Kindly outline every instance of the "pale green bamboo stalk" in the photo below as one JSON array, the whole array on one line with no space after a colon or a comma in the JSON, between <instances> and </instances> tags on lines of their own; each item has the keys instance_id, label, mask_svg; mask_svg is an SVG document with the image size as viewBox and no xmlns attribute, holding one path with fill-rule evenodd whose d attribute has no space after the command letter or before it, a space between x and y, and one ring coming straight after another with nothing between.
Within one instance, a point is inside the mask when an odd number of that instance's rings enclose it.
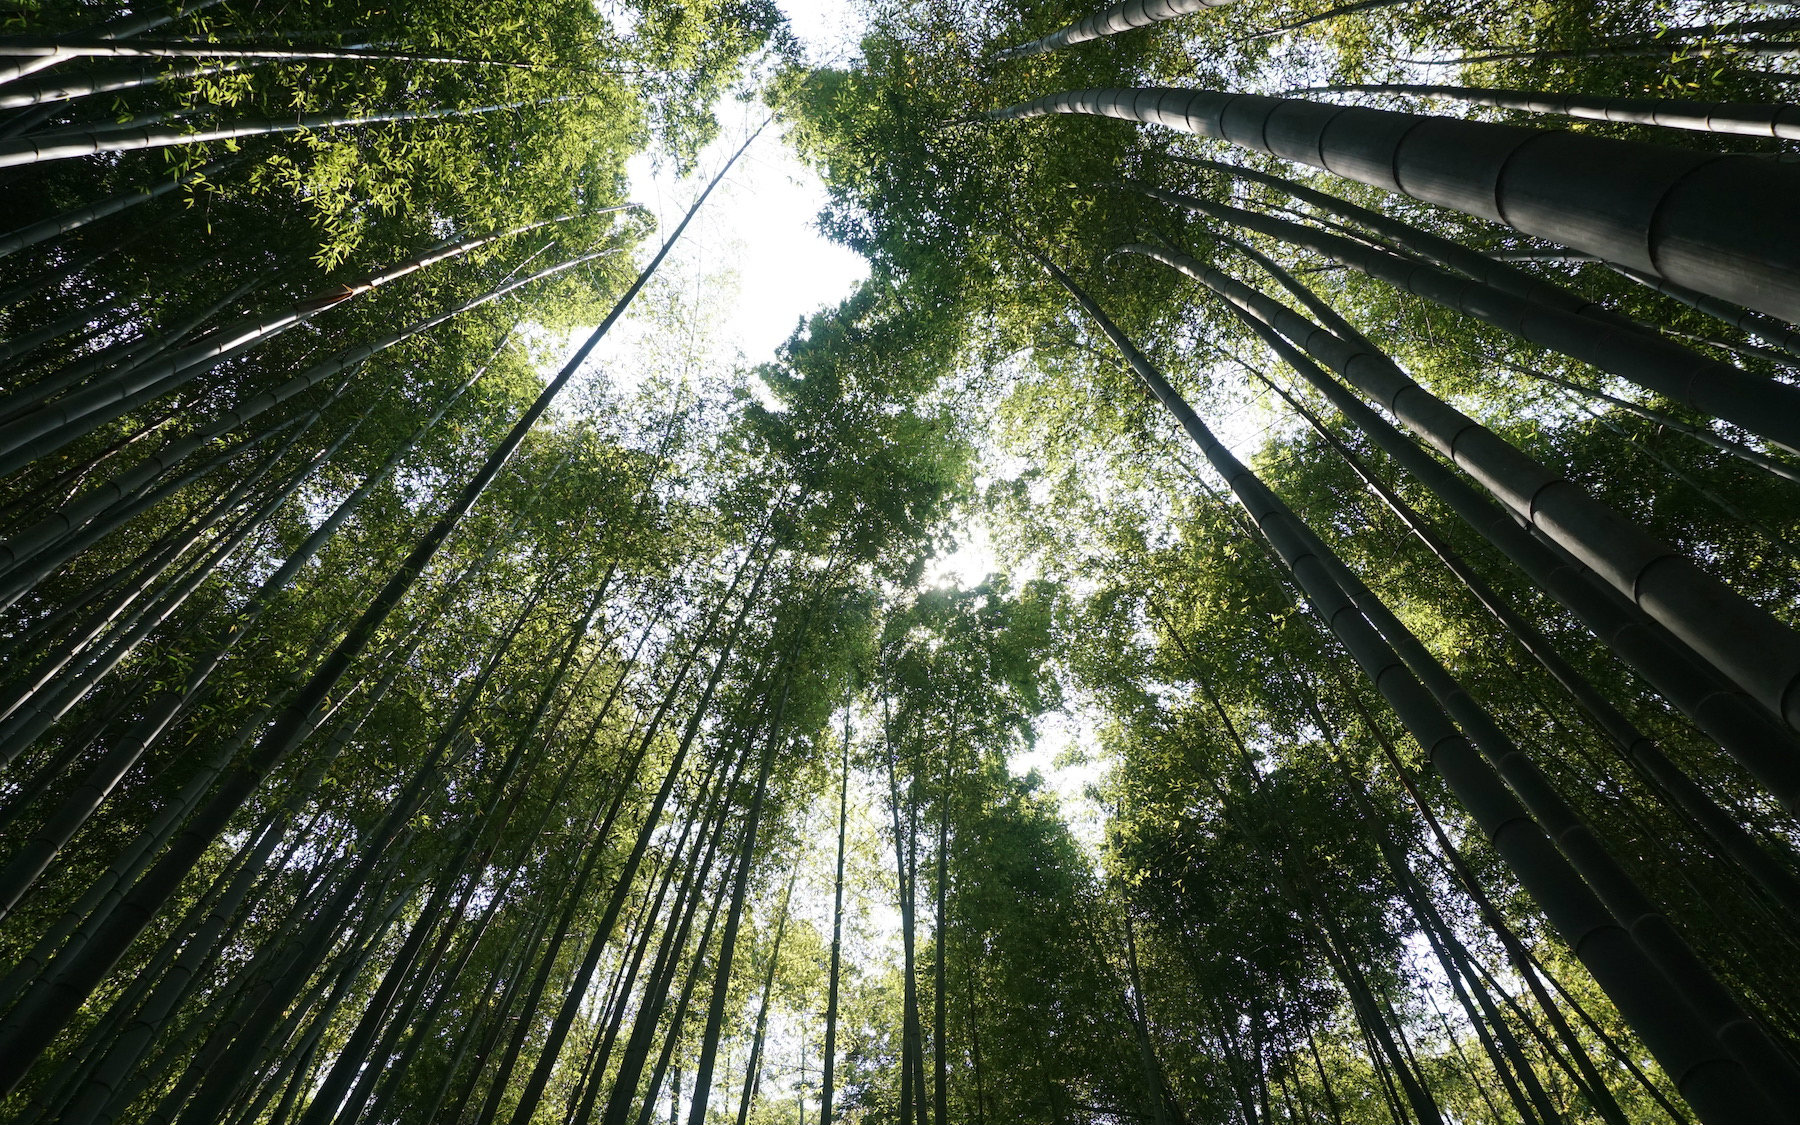
<instances>
[{"instance_id":1,"label":"pale green bamboo stalk","mask_svg":"<svg viewBox=\"0 0 1800 1125\"><path fill-rule=\"evenodd\" d=\"M531 103L517 102L458 109L400 110L364 115L305 114L290 120L268 119L245 119L235 124L208 129L190 130L150 126L114 133L92 133L67 135L41 142L28 138L0 143L0 168L107 153L140 150L357 125L446 119L515 109L525 105L571 100L568 96Z\"/></svg>"},{"instance_id":2,"label":"pale green bamboo stalk","mask_svg":"<svg viewBox=\"0 0 1800 1125\"><path fill-rule=\"evenodd\" d=\"M221 0L198 0L198 2L161 14L135 14L104 24L89 31L92 38L100 40L114 40L134 37L140 33L160 27L217 4ZM55 57L37 57L18 63L0 65L0 86L53 65L62 60Z\"/></svg>"},{"instance_id":3,"label":"pale green bamboo stalk","mask_svg":"<svg viewBox=\"0 0 1800 1125\"><path fill-rule=\"evenodd\" d=\"M1800 140L1800 105L1785 102L1769 103L1718 102L1687 99L1633 98L1430 84L1347 84L1293 90L1292 94L1347 93L1374 93L1448 99L1464 103L1589 120L1645 125L1684 130Z\"/></svg>"},{"instance_id":4,"label":"pale green bamboo stalk","mask_svg":"<svg viewBox=\"0 0 1800 1125\"><path fill-rule=\"evenodd\" d=\"M35 105L51 105L97 94L137 88L187 78L236 72L246 68L241 63L216 64L203 61L182 66L156 70L135 70L130 73L102 72L55 82L40 83L0 94L0 110L13 110Z\"/></svg>"},{"instance_id":5,"label":"pale green bamboo stalk","mask_svg":"<svg viewBox=\"0 0 1800 1125\"><path fill-rule=\"evenodd\" d=\"M1113 35L1198 12L1206 8L1226 6L1234 0L1126 0L1047 36L1003 51L995 57L1002 61L1031 57L1051 52L1064 47Z\"/></svg>"},{"instance_id":6,"label":"pale green bamboo stalk","mask_svg":"<svg viewBox=\"0 0 1800 1125\"><path fill-rule=\"evenodd\" d=\"M295 60L359 60L489 66L534 70L535 64L502 60L487 60L450 56L435 56L352 47L326 48L280 47L241 47L208 43L134 41L130 43L62 38L8 37L0 40L0 56L60 61L75 58L185 58Z\"/></svg>"}]
</instances>

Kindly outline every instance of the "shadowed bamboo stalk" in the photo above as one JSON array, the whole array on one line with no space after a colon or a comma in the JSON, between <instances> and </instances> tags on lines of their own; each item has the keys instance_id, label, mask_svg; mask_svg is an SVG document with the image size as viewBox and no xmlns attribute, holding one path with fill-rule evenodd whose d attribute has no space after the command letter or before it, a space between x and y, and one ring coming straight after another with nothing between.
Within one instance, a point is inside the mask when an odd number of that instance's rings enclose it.
<instances>
[{"instance_id":1,"label":"shadowed bamboo stalk","mask_svg":"<svg viewBox=\"0 0 1800 1125\"><path fill-rule=\"evenodd\" d=\"M238 909L247 898L253 901L265 891L270 871L283 870L312 832L295 832L275 868L266 867L297 813L299 801L291 801L249 839L234 861L235 870L227 868L190 913L180 931L187 939L172 937L127 994L113 1004L100 1028L111 1026L112 1034L104 1039L90 1035L93 1046L82 1068L67 1075L60 1090L47 1098L45 1119L110 1124L113 1115L102 1112L114 1094L131 1099L135 1082L146 1081L154 1069L137 1066L168 1019L191 994L220 953L220 945L245 922ZM304 777L297 789L309 793L318 780Z\"/></svg>"},{"instance_id":2,"label":"shadowed bamboo stalk","mask_svg":"<svg viewBox=\"0 0 1800 1125\"><path fill-rule=\"evenodd\" d=\"M704 1125L707 1107L712 1091L712 1075L727 1005L731 974L756 841L769 788L770 777L781 741L783 716L793 681L794 651L790 651L779 697L773 711L750 800L740 832L740 845L730 891L730 903L713 977L713 990L695 1069L694 1089L688 1113L688 1125ZM795 650L808 627L816 601L808 600L807 618L796 631ZM515 1118L514 1125L521 1125L521 1119Z\"/></svg>"},{"instance_id":3,"label":"shadowed bamboo stalk","mask_svg":"<svg viewBox=\"0 0 1800 1125\"><path fill-rule=\"evenodd\" d=\"M278 975L264 985L242 1018L216 1029L208 1044L222 1064L207 1074L189 1104L183 1108L181 1120L221 1120L243 1082L242 1076L256 1072L281 1048L277 1025L282 1011L298 996L322 961L338 921L362 895L375 864L398 848L403 826L425 807L438 783L474 745L465 725L554 581L555 569L546 570L498 640L489 646L478 672L461 687L456 705L446 717L407 786L387 808L380 826L357 842L358 864L337 885L332 900L302 932L288 934L289 953ZM552 675L540 689L539 701L525 731L513 741L500 768L502 777L509 777L522 761L532 729L540 722L561 679ZM351 1076L346 1069L334 1066L317 1091L310 1116L336 1106ZM592 622L592 611L578 623L564 649L571 661ZM595 611L604 595L602 588L591 601ZM372 1037L374 1028L366 1023L363 1028ZM383 1003L378 993L370 1005ZM389 977L397 989L400 977Z\"/></svg>"},{"instance_id":4,"label":"shadowed bamboo stalk","mask_svg":"<svg viewBox=\"0 0 1800 1125\"><path fill-rule=\"evenodd\" d=\"M16 730L9 724L7 736L9 758L63 714L186 600L202 582L303 485L313 472L347 441L352 431L347 431L291 476L287 484L229 537L211 551L210 556L121 640L59 693L52 706L41 708ZM7 914L137 762L150 743L146 740L130 738L116 745L89 770L75 790L35 832L13 849L0 873L0 918Z\"/></svg>"},{"instance_id":5,"label":"shadowed bamboo stalk","mask_svg":"<svg viewBox=\"0 0 1800 1125\"><path fill-rule=\"evenodd\" d=\"M1728 496L1704 482L1651 442L1645 440L1620 423L1610 412L1597 409L1582 395L1573 401L1574 408L1614 434L1627 445L1634 448L1702 498L1734 524L1753 530L1761 536L1764 546L1785 557L1792 563L1800 563L1800 548L1781 531L1747 510Z\"/></svg>"},{"instance_id":6,"label":"shadowed bamboo stalk","mask_svg":"<svg viewBox=\"0 0 1800 1125\"><path fill-rule=\"evenodd\" d=\"M1674 639L1655 627L1624 598L1593 579L1589 572L1522 528L1512 517L1325 373L1296 347L1258 318L1247 321L1280 357L1411 476L1422 483L1522 571L1534 583L1560 603L1634 671L1776 793L1800 793L1800 742L1739 691L1732 690ZM1783 799L1792 808L1794 797Z\"/></svg>"},{"instance_id":7,"label":"shadowed bamboo stalk","mask_svg":"<svg viewBox=\"0 0 1800 1125\"><path fill-rule=\"evenodd\" d=\"M1506 292L1559 310L1586 315L1614 325L1627 325L1648 333L1650 329L1611 312L1588 297L1571 291L1551 280L1517 266L1502 254L1485 254L1411 224L1292 180L1241 165L1170 153L1173 160L1196 167L1209 169L1271 188L1278 196L1304 202L1375 232L1389 243L1410 255L1435 262ZM1360 232L1351 232L1360 238L1368 238Z\"/></svg>"},{"instance_id":8,"label":"shadowed bamboo stalk","mask_svg":"<svg viewBox=\"0 0 1800 1125\"><path fill-rule=\"evenodd\" d=\"M663 976L675 930L674 919L682 919L678 944L685 942L686 926L691 921L695 890L703 882L721 838L718 829L727 794L733 789L744 762L741 756L720 785L713 785L721 764L729 755L707 755L705 767L690 799L702 812L685 817L679 836L667 852L660 874L652 877L658 886L653 904L640 908L626 936L626 946L600 1014L606 1029L596 1034L576 1082L571 1083L563 1115L564 1125L591 1121L627 1011L627 999L653 943L658 949L656 960L638 1003L638 1021L654 1022L667 993ZM610 1083L614 1094L635 1084L647 1051L634 1051L638 1031L634 1026L633 1039ZM676 888L680 859L696 829L700 834L686 860L687 876L682 879L673 906L665 913L664 906L670 890ZM654 941L654 927L661 919L662 941ZM647 629L630 661L636 662ZM627 740L635 743L639 732L634 730ZM714 610L714 623L723 605ZM697 869L696 856L704 852ZM709 635L710 626L698 635Z\"/></svg>"},{"instance_id":9,"label":"shadowed bamboo stalk","mask_svg":"<svg viewBox=\"0 0 1800 1125\"><path fill-rule=\"evenodd\" d=\"M1748 1017L1736 1000L1614 858L1532 758L1524 753L1423 644L1312 530L1295 517L1294 534L1317 559L1332 580L1486 758L1585 881L1725 1045L1764 1084L1765 1092L1777 1102L1800 1095L1800 1071ZM1145 246L1126 246L1125 251L1151 257L1192 276L1194 258Z\"/></svg>"},{"instance_id":10,"label":"shadowed bamboo stalk","mask_svg":"<svg viewBox=\"0 0 1800 1125\"><path fill-rule=\"evenodd\" d=\"M437 263L458 257L506 237L571 218L563 216L489 234L445 242L390 268L319 292L272 313L250 315L216 330L201 341L160 361L113 372L0 425L0 474L10 473L76 440L149 400L179 388L226 359L242 353L332 308Z\"/></svg>"},{"instance_id":11,"label":"shadowed bamboo stalk","mask_svg":"<svg viewBox=\"0 0 1800 1125\"><path fill-rule=\"evenodd\" d=\"M345 1123L356 1121L365 1105L376 1099L370 1115L380 1121L382 1102L415 1059L417 1044L426 1038L451 989L441 986L426 1004L426 986L449 953L450 941L457 926L455 922L445 928L412 989L374 1051L385 1065L365 1067L336 1118ZM462 973L524 867L516 857L493 868L499 873L499 885L487 894L488 900L442 980L461 981ZM553 813L557 811L583 757L573 754L524 839L536 840ZM635 665L650 628L645 628L627 664L620 668L613 688L591 722L587 737L577 740L579 745L591 745L592 735L606 717L629 668ZM452 919L463 919L472 893L482 884L472 877L462 903L455 908ZM527 787L523 778L501 816L508 817ZM497 826L489 847L490 855L499 842ZM411 1015L423 1004L425 1009L415 1018ZM659 603L656 621L664 607ZM377 1093L378 1080L384 1087Z\"/></svg>"},{"instance_id":12,"label":"shadowed bamboo stalk","mask_svg":"<svg viewBox=\"0 0 1800 1125\"><path fill-rule=\"evenodd\" d=\"M565 1114L565 1122L593 1122L595 1108L604 1087L608 1099L599 1119L602 1125L623 1125L649 1057L654 1032L669 1002L669 994L709 877L726 838L727 796L739 783L750 755L740 752L711 755L697 790L698 815L691 816L668 855L661 894L673 887L676 891L674 902L664 913L659 905L651 920L661 917L661 933L654 942L648 925L634 954L631 974L634 978L654 943L655 955L639 996L633 1022L610 1081L590 1080L572 1114ZM623 1004L613 1011L600 1051L608 1059L617 1045L627 1011ZM717 897L700 945L708 944ZM681 863L683 849L696 829L699 834ZM713 776L723 773L716 785Z\"/></svg>"},{"instance_id":13,"label":"shadowed bamboo stalk","mask_svg":"<svg viewBox=\"0 0 1800 1125\"><path fill-rule=\"evenodd\" d=\"M818 1125L831 1125L834 1093L836 1041L839 1004L840 974L844 912L843 906L847 826L847 803L852 735L850 702L847 698L843 708L844 732L840 749L836 864L833 888L832 931L829 959L822 1074L820 1084Z\"/></svg>"},{"instance_id":14,"label":"shadowed bamboo stalk","mask_svg":"<svg viewBox=\"0 0 1800 1125\"><path fill-rule=\"evenodd\" d=\"M129 597L138 596L146 584L153 581L161 563L157 561L160 551L181 536L188 523L178 519L175 528L165 533L151 549L141 552L129 563L81 591L62 599L53 609L43 604L37 608L50 610L0 643L0 661L11 661L42 653L51 638L61 636L84 612L125 587ZM267 430L219 451L207 459L137 495L115 513L121 522L133 519L290 428L309 422L303 413L271 426ZM111 527L90 527L65 547L71 558L111 532Z\"/></svg>"},{"instance_id":15,"label":"shadowed bamboo stalk","mask_svg":"<svg viewBox=\"0 0 1800 1125\"><path fill-rule=\"evenodd\" d=\"M113 292L90 305L68 312L59 319L0 343L0 364L10 370L26 365L10 362L19 359L28 359L38 348L81 332L82 338L71 343L71 348L79 348L92 338L109 336L127 328L130 321L138 311L140 296L123 292Z\"/></svg>"},{"instance_id":16,"label":"shadowed bamboo stalk","mask_svg":"<svg viewBox=\"0 0 1800 1125\"><path fill-rule=\"evenodd\" d=\"M121 887L139 876L155 860L156 852L174 838L182 816L197 804L213 782L270 717L278 713L280 700L271 700L237 730L165 806L154 823L114 863L110 870L33 950L29 958L7 978L9 984L41 967L59 943L68 938L59 957L72 956L94 936L122 899ZM340 693L340 704L362 693L359 714L342 723L313 759L288 796L289 814L310 798L329 767L377 708L429 634L429 628L451 595L488 567L526 518L522 512L507 529L490 541L479 556L450 578L438 593L439 608L418 615L376 663L382 670L380 677L351 684ZM303 668L325 650L336 632L335 626L326 629L300 663ZM271 943L262 946L246 972L257 971L281 946ZM158 1080L159 1071L140 1070L132 1079L139 1091ZM235 994L229 989L216 998L219 1007L235 1003ZM204 1021L189 1025L183 1035L194 1036L208 1024ZM540 493L563 467L559 464L536 488ZM321 896L330 889L329 878L315 886ZM338 710L336 704L318 721L320 726ZM136 1094L122 1090L115 1099L128 1101ZM176 1057L185 1057L185 1047L176 1048Z\"/></svg>"},{"instance_id":17,"label":"shadowed bamboo stalk","mask_svg":"<svg viewBox=\"0 0 1800 1125\"><path fill-rule=\"evenodd\" d=\"M216 547L206 541L211 528L235 515L247 500L253 500L252 511L265 501L253 489L299 441L321 412L313 410L285 442L212 504L201 518L172 540L167 556L137 573L110 606L83 623L31 673L6 688L4 705L0 705L0 761L10 762L102 679L167 615L179 607L179 601L158 609L155 585L186 552L195 546ZM353 425L311 460L280 497L298 489L315 469L350 437ZM259 529L264 516L248 520L231 538L246 537ZM144 622L142 615L153 612L159 616ZM128 643L118 641L121 636L133 637ZM223 565L223 557L209 565ZM187 566L175 567L178 576Z\"/></svg>"},{"instance_id":18,"label":"shadowed bamboo stalk","mask_svg":"<svg viewBox=\"0 0 1800 1125\"><path fill-rule=\"evenodd\" d=\"M213 331L197 343L153 364L127 364L47 402L39 401L62 387L57 377L37 387L29 387L0 405L9 420L0 425L0 475L12 473L80 438L152 398L179 388L213 367L276 336L366 289L419 268L434 252L398 266L388 276L375 275L355 285L312 295L269 313L252 313ZM19 343L34 345L43 341L34 337Z\"/></svg>"},{"instance_id":19,"label":"shadowed bamboo stalk","mask_svg":"<svg viewBox=\"0 0 1800 1125\"><path fill-rule=\"evenodd\" d=\"M1216 91L1126 87L1053 93L988 115L1001 121L1053 114L1085 114L1160 125L1219 139L1498 223L1789 320L1800 320L1800 194L1800 168L1745 155L1707 153L1575 133Z\"/></svg>"},{"instance_id":20,"label":"shadowed bamboo stalk","mask_svg":"<svg viewBox=\"0 0 1800 1125\"><path fill-rule=\"evenodd\" d=\"M1239 37L1230 42L1234 44L1254 41L1275 36L1366 10L1409 4L1414 0L1354 0L1349 3L1338 5L1316 14L1282 24L1262 31Z\"/></svg>"},{"instance_id":21,"label":"shadowed bamboo stalk","mask_svg":"<svg viewBox=\"0 0 1800 1125\"><path fill-rule=\"evenodd\" d=\"M699 700L686 723L657 792L646 811L632 849L614 876L613 889L575 973L574 981L560 1004L511 1120L514 1125L526 1125L545 1089L602 955L611 938L686 759L701 730L701 725L744 628L749 608L755 604L775 555L767 553L744 600L744 611L736 617L721 646ZM637 750L640 758L648 748L648 738Z\"/></svg>"},{"instance_id":22,"label":"shadowed bamboo stalk","mask_svg":"<svg viewBox=\"0 0 1800 1125\"><path fill-rule=\"evenodd\" d=\"M1718 22L1665 28L1649 36L1608 38L1582 47L1561 49L1501 48L1478 54L1465 54L1453 59L1406 59L1397 61L1421 65L1446 66L1514 60L1540 61L1597 57L1663 57L1702 58L1738 52L1756 55L1790 53L1796 48L1793 43L1731 37L1790 33L1800 28L1800 19L1780 17L1760 20Z\"/></svg>"},{"instance_id":23,"label":"shadowed bamboo stalk","mask_svg":"<svg viewBox=\"0 0 1800 1125\"><path fill-rule=\"evenodd\" d=\"M277 712L281 699L275 698L261 704L233 733L217 742L211 754L192 769L179 789L163 802L155 818L143 827L125 850L114 857L107 870L87 888L80 899L68 906L0 982L0 1005L10 1005L33 982L54 956L77 949L91 937L95 927L116 906L122 887L143 872L154 858L156 850L173 837L182 819L264 722ZM318 637L301 658L308 664L328 649L336 624ZM412 648L403 643L393 647L401 656L410 656Z\"/></svg>"},{"instance_id":24,"label":"shadowed bamboo stalk","mask_svg":"<svg viewBox=\"0 0 1800 1125\"><path fill-rule=\"evenodd\" d=\"M1622 275L1768 343L1788 355L1785 361L1792 365L1794 358L1800 358L1800 330L1775 318L1714 298L1668 281L1624 267L1613 267Z\"/></svg>"},{"instance_id":25,"label":"shadowed bamboo stalk","mask_svg":"<svg viewBox=\"0 0 1800 1125\"><path fill-rule=\"evenodd\" d=\"M1426 518L1389 487L1304 405L1265 376L1262 380L1288 403L1453 574L1511 636L1569 694L1628 762L1688 815L1721 853L1732 858L1788 915L1786 925L1800 928L1800 884L1790 854L1772 855L1613 704L1558 653L1548 637L1509 604L1439 535Z\"/></svg>"},{"instance_id":26,"label":"shadowed bamboo stalk","mask_svg":"<svg viewBox=\"0 0 1800 1125\"><path fill-rule=\"evenodd\" d=\"M279 270L273 268L251 276L233 289L223 294L193 314L167 327L145 325L143 336L92 353L24 386L21 390L0 401L0 425L9 422L41 406L44 402L102 372L109 377L116 377L150 362L190 337L202 326L242 298L271 284L279 275Z\"/></svg>"},{"instance_id":27,"label":"shadowed bamboo stalk","mask_svg":"<svg viewBox=\"0 0 1800 1125\"><path fill-rule=\"evenodd\" d=\"M164 692L144 704L142 714L83 783L87 790L66 799L58 817L73 826L59 836L39 829L38 837L26 842L26 851L42 837L50 852L41 859L45 864L142 756L155 746L168 726L199 697L214 673L274 599L326 545L367 496L397 469L403 459L445 415L456 401L487 372L485 364L466 379L393 452L390 457L336 508L253 594L223 637L206 655L199 658L181 686ZM317 459L323 461L348 439L356 427L349 428ZM20 862L16 855L8 865Z\"/></svg>"},{"instance_id":28,"label":"shadowed bamboo stalk","mask_svg":"<svg viewBox=\"0 0 1800 1125\"><path fill-rule=\"evenodd\" d=\"M183 187L199 184L228 166L231 161L216 161L176 178L160 180L148 187L124 191L93 204L78 208L16 230L0 237L0 256L6 255L148 201Z\"/></svg>"},{"instance_id":29,"label":"shadowed bamboo stalk","mask_svg":"<svg viewBox=\"0 0 1800 1125\"><path fill-rule=\"evenodd\" d=\"M1729 455L1766 473L1800 484L1800 469L1780 461L1738 442L1721 437L1705 427L1692 424L1665 413L1574 382L1557 375L1511 362L1502 362L1505 368L1560 386L1576 394L1601 402L1670 430L1685 434L1712 448Z\"/></svg>"},{"instance_id":30,"label":"shadowed bamboo stalk","mask_svg":"<svg viewBox=\"0 0 1800 1125\"><path fill-rule=\"evenodd\" d=\"M1506 293L1559 311L1588 317L1612 329L1623 328L1654 339L1654 328L1621 316L1551 280L1513 265L1505 253L1482 253L1412 225L1294 181L1240 165L1170 153L1170 159L1260 184L1370 229L1407 254L1441 264ZM1636 271L1614 266L1618 272L1727 323L1770 340L1794 355L1800 355L1800 337L1778 320ZM1685 357L1664 347L1660 352L1670 364L1715 362L1700 353L1684 347ZM1726 363L1708 369L1732 385L1746 378ZM1684 384L1677 381L1663 383L1660 392L1680 401ZM1755 376L1744 383L1756 395L1763 380ZM1336 225L1339 230L1367 240L1367 235ZM1779 362L1787 357L1766 356ZM1787 412L1776 408L1777 417Z\"/></svg>"}]
</instances>

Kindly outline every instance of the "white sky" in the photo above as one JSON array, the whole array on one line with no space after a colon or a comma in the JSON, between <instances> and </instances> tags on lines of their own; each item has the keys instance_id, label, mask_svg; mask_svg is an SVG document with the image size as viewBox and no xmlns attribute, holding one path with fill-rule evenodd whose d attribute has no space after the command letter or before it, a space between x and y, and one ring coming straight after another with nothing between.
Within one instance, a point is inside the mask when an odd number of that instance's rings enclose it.
<instances>
[{"instance_id":1,"label":"white sky","mask_svg":"<svg viewBox=\"0 0 1800 1125\"><path fill-rule=\"evenodd\" d=\"M788 17L790 26L808 52L808 61L816 65L839 65L855 54L864 25L848 0L778 0L779 6Z\"/></svg>"},{"instance_id":2,"label":"white sky","mask_svg":"<svg viewBox=\"0 0 1800 1125\"><path fill-rule=\"evenodd\" d=\"M748 149L696 217L684 238L688 255L700 259L704 272L733 275L718 281L729 290L718 294L724 307L720 334L753 363L766 361L792 333L800 319L847 297L868 272L862 257L822 237L814 222L827 197L822 182L784 144L777 125L771 125ZM657 171L647 155L631 161L632 197L657 215L659 231L671 230L699 190L767 114L761 104L728 102L717 108L724 131L702 154L696 176L677 182L666 168Z\"/></svg>"},{"instance_id":3,"label":"white sky","mask_svg":"<svg viewBox=\"0 0 1800 1125\"><path fill-rule=\"evenodd\" d=\"M823 238L813 220L827 199L823 183L783 142L778 125L771 125L740 159L691 224L664 270L695 286L697 302L714 304L719 316L708 332L721 350L734 351L749 365L767 362L805 316L844 300L869 271L860 256ZM630 199L656 215L658 231L639 252L646 259L715 173L767 114L760 102L725 102L716 107L722 135L702 152L694 174L683 181L643 153L629 162ZM780 0L794 30L814 63L843 62L854 54L861 28L844 0ZM595 362L604 365L615 384L628 386L636 381L634 353L641 345L644 325L632 325L627 319L595 350Z\"/></svg>"}]
</instances>

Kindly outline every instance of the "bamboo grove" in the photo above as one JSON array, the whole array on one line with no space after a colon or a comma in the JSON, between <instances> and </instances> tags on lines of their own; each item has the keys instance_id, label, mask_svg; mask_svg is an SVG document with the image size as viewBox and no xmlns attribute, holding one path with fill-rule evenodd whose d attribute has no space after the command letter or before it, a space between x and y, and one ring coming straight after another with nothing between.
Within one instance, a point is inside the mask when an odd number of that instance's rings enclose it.
<instances>
[{"instance_id":1,"label":"bamboo grove","mask_svg":"<svg viewBox=\"0 0 1800 1125\"><path fill-rule=\"evenodd\" d=\"M1800 1113L1800 208L1794 22L1777 3L1417 3L1410 0L866 0L856 57L818 67L768 0L520 0L399 10L360 2L159 1L140 10L54 0L15 7L0 41L0 800L0 1113L19 1123L896 1123L1780 1122ZM869 260L870 278L753 368L698 332L709 297L670 279L715 191L750 148L786 143L814 165L830 193L822 229ZM629 158L694 172L683 208L659 228L630 196ZM931 575L971 526L993 541L997 572L961 587ZM762 106L767 125L724 139L713 108L730 96ZM593 358L624 321L645 339L626 373Z\"/></svg>"}]
</instances>

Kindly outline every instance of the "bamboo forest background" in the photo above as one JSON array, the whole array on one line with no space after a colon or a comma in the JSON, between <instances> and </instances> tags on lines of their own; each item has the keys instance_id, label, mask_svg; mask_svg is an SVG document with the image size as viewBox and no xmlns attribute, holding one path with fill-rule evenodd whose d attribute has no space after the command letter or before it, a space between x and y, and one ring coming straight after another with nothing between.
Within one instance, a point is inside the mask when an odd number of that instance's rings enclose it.
<instances>
[{"instance_id":1,"label":"bamboo forest background","mask_svg":"<svg viewBox=\"0 0 1800 1125\"><path fill-rule=\"evenodd\" d=\"M860 50L819 66L770 0L151 1L140 7L19 0L0 33L0 1113L15 1123L813 1123L1748 1122L1800 1116L1800 327L1800 23L1784 3L1395 0L859 0ZM701 155L788 144L828 187L822 230L869 262L868 280L753 368L694 328L717 311L662 267L732 164ZM657 224L630 194L629 158L691 175L687 211ZM995 573L963 586L930 578L971 534L993 543ZM624 372L589 354L626 317L643 341ZM714 112L733 98L770 123L729 137Z\"/></svg>"}]
</instances>

